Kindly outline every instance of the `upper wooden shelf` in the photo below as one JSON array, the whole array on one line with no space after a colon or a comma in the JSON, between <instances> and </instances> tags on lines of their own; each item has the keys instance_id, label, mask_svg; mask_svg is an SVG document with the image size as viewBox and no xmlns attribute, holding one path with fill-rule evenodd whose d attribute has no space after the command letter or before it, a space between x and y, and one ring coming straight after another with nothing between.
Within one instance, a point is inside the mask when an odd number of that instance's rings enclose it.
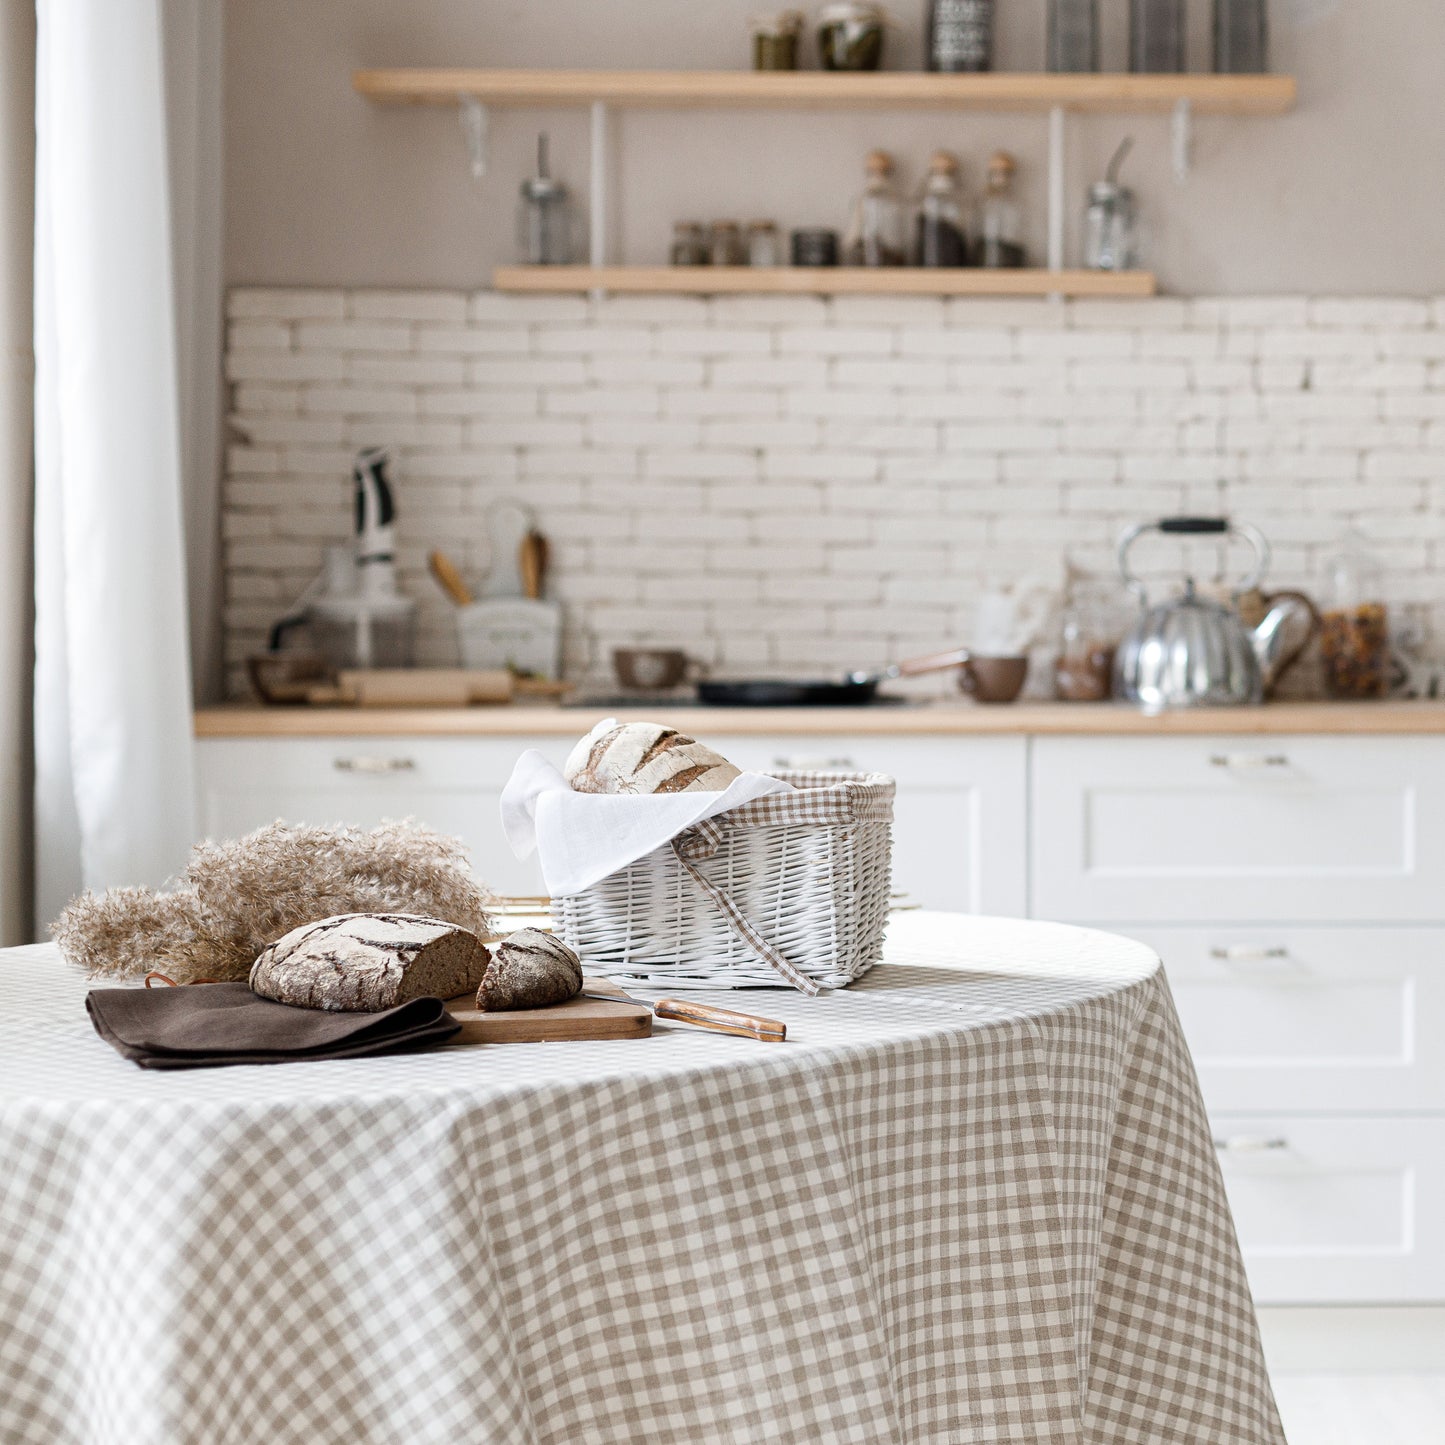
<instances>
[{"instance_id":1,"label":"upper wooden shelf","mask_svg":"<svg viewBox=\"0 0 1445 1445\"><path fill-rule=\"evenodd\" d=\"M1187 75L995 73L961 75L903 72L620 71L414 68L355 71L352 84L360 94L381 103L452 104L463 94L493 106L578 106L598 102L624 107L701 108L930 108L1042 112L1056 107L1085 112L1164 112L1187 100L1199 114L1275 115L1290 111L1297 97L1294 77L1279 75Z\"/></svg>"}]
</instances>

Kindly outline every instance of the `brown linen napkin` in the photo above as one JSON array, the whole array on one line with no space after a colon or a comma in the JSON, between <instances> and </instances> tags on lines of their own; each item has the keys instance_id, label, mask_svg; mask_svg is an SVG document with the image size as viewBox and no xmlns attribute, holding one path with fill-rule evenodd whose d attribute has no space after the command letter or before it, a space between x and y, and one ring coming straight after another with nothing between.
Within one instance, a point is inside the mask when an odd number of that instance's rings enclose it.
<instances>
[{"instance_id":1,"label":"brown linen napkin","mask_svg":"<svg viewBox=\"0 0 1445 1445\"><path fill-rule=\"evenodd\" d=\"M235 982L149 989L109 988L91 990L85 1004L99 1036L143 1068L171 1069L341 1058L416 1050L446 1041L461 1029L438 998L419 998L378 1013L335 1012L282 1005L255 995L245 983Z\"/></svg>"}]
</instances>

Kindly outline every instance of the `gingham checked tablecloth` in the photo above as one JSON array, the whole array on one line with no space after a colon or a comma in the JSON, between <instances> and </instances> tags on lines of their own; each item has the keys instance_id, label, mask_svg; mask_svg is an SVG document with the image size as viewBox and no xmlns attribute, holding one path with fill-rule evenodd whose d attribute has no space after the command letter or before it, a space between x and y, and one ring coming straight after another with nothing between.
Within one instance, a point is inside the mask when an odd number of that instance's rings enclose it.
<instances>
[{"instance_id":1,"label":"gingham checked tablecloth","mask_svg":"<svg viewBox=\"0 0 1445 1445\"><path fill-rule=\"evenodd\" d=\"M675 1442L1056 1442L1060 1445L1282 1445L1251 1306L1191 1064L1156 959L1139 945L1090 931L930 914L895 919L884 963L849 990L812 999L777 991L747 996L789 1024L788 1044L765 1044L659 1024L651 1040L446 1049L426 1055L163 1074L138 1070L97 1039L81 1007L85 983L46 946L0 953L0 1441L51 1445L168 1445Z\"/></svg>"}]
</instances>

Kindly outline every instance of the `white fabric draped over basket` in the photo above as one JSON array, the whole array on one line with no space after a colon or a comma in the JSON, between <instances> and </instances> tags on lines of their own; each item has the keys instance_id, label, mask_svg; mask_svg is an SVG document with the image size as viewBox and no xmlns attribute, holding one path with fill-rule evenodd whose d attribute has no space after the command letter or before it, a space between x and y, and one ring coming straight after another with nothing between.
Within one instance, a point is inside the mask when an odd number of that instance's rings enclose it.
<instances>
[{"instance_id":1,"label":"white fabric draped over basket","mask_svg":"<svg viewBox=\"0 0 1445 1445\"><path fill-rule=\"evenodd\" d=\"M878 773L778 772L795 790L766 796L705 821L577 894L553 900L554 923L563 939L600 972L673 989L792 985L806 993L847 986L879 961L889 902L893 779Z\"/></svg>"}]
</instances>

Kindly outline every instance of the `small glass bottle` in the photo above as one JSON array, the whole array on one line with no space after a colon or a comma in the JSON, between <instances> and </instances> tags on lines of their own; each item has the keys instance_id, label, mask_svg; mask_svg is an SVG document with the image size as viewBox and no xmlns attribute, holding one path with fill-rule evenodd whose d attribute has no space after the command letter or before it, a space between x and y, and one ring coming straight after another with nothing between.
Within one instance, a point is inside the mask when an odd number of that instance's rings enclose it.
<instances>
[{"instance_id":1,"label":"small glass bottle","mask_svg":"<svg viewBox=\"0 0 1445 1445\"><path fill-rule=\"evenodd\" d=\"M1129 33L1130 71L1137 73L1180 73L1186 69L1186 25L1184 0L1130 0L1130 22Z\"/></svg>"},{"instance_id":2,"label":"small glass bottle","mask_svg":"<svg viewBox=\"0 0 1445 1445\"><path fill-rule=\"evenodd\" d=\"M1213 52L1214 72L1222 74L1232 73L1241 74L1264 73L1268 71L1268 32L1266 0L1214 0L1213 15Z\"/></svg>"},{"instance_id":3,"label":"small glass bottle","mask_svg":"<svg viewBox=\"0 0 1445 1445\"><path fill-rule=\"evenodd\" d=\"M1076 73L1097 72L1100 68L1100 53L1098 0L1049 0L1047 36L1047 70L1056 73Z\"/></svg>"},{"instance_id":4,"label":"small glass bottle","mask_svg":"<svg viewBox=\"0 0 1445 1445\"><path fill-rule=\"evenodd\" d=\"M1339 552L1325 561L1324 574L1321 649L1326 690L1332 697L1344 699L1382 698L1387 691L1390 659L1388 613L1383 598L1384 567L1359 534L1352 530L1345 535Z\"/></svg>"},{"instance_id":5,"label":"small glass bottle","mask_svg":"<svg viewBox=\"0 0 1445 1445\"><path fill-rule=\"evenodd\" d=\"M522 182L517 217L517 243L519 259L525 265L566 265L573 260L575 222L567 188L550 176L548 162L548 136L544 133L538 137L538 174Z\"/></svg>"},{"instance_id":6,"label":"small glass bottle","mask_svg":"<svg viewBox=\"0 0 1445 1445\"><path fill-rule=\"evenodd\" d=\"M781 264L781 250L779 234L776 223L770 220L757 220L747 223L745 247L747 254L747 264L756 267L772 267Z\"/></svg>"},{"instance_id":7,"label":"small glass bottle","mask_svg":"<svg viewBox=\"0 0 1445 1445\"><path fill-rule=\"evenodd\" d=\"M964 201L957 158L949 152L939 151L933 154L917 205L912 264L930 268L960 267L969 264L969 248L964 219Z\"/></svg>"},{"instance_id":8,"label":"small glass bottle","mask_svg":"<svg viewBox=\"0 0 1445 1445\"><path fill-rule=\"evenodd\" d=\"M892 181L893 163L890 155L882 150L869 152L866 162L867 179L864 191L855 203L845 243L844 263L849 266L894 267L906 265L904 205Z\"/></svg>"},{"instance_id":9,"label":"small glass bottle","mask_svg":"<svg viewBox=\"0 0 1445 1445\"><path fill-rule=\"evenodd\" d=\"M710 264L710 256L703 226L696 221L681 221L674 223L673 238L670 249L670 264L677 266L698 266Z\"/></svg>"},{"instance_id":10,"label":"small glass bottle","mask_svg":"<svg viewBox=\"0 0 1445 1445\"><path fill-rule=\"evenodd\" d=\"M993 0L930 0L928 15L926 49L928 67L931 71L953 73L988 72L992 67L993 29Z\"/></svg>"},{"instance_id":11,"label":"small glass bottle","mask_svg":"<svg viewBox=\"0 0 1445 1445\"><path fill-rule=\"evenodd\" d=\"M979 213L976 264L985 269L1012 269L1026 267L1026 255L1022 240L1021 217L1019 207L1012 197L1012 186L1016 168L1014 158L1007 152L999 151L992 156L988 166L985 195Z\"/></svg>"},{"instance_id":12,"label":"small glass bottle","mask_svg":"<svg viewBox=\"0 0 1445 1445\"><path fill-rule=\"evenodd\" d=\"M1137 209L1134 192L1120 183L1118 178L1123 162L1132 146L1132 138L1126 138L1117 148L1106 169L1105 179L1090 186L1085 217L1085 246L1084 265L1088 270L1121 271L1133 269L1137 263Z\"/></svg>"},{"instance_id":13,"label":"small glass bottle","mask_svg":"<svg viewBox=\"0 0 1445 1445\"><path fill-rule=\"evenodd\" d=\"M747 260L737 221L714 221L711 227L709 243L709 260L713 266L738 266L746 264Z\"/></svg>"}]
</instances>

